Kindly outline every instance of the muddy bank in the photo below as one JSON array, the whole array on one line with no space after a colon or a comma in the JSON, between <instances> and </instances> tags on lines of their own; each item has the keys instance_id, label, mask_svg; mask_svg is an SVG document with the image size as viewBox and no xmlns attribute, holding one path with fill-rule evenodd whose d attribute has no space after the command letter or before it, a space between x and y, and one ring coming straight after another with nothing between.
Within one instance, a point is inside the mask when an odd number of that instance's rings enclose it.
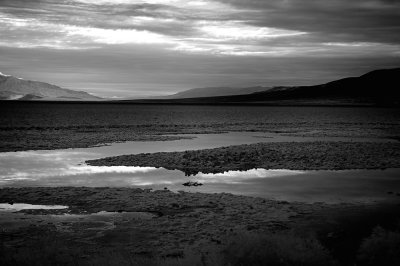
<instances>
[{"instance_id":1,"label":"muddy bank","mask_svg":"<svg viewBox=\"0 0 400 266\"><path fill-rule=\"evenodd\" d=\"M95 213L100 211L119 212L146 212L154 215L153 219L128 219L116 221L112 230L108 230L97 236L85 236L81 228L72 229L67 232L59 232L52 221L36 222L14 230L2 223L1 239L5 245L26 245L25 240L40 232L50 231L72 241L73 245L79 245L83 242L92 247L122 248L138 254L149 254L155 252L159 255L166 255L181 254L186 247L199 248L206 247L211 244L220 244L226 236L239 231L271 231L287 229L291 221L297 217L330 207L325 204L314 204L292 203L240 196L225 193L219 194L187 193L183 192L175 193L168 190L154 191L130 188L84 188L60 187L58 188L6 188L0 189L0 203L19 202L34 204L59 204L69 206L69 209L55 210L44 210L20 211L29 214L82 214ZM19 238L19 244L15 243L15 238Z\"/></svg>"},{"instance_id":2,"label":"muddy bank","mask_svg":"<svg viewBox=\"0 0 400 266\"><path fill-rule=\"evenodd\" d=\"M0 235L3 258L38 259L38 265L54 265L54 256L66 265L116 265L106 260L121 260L118 265L151 265L147 263L131 264L130 258L152 258L156 257L190 259L187 263L172 263L167 265L230 265L228 264L208 264L203 262L203 256L210 260L210 251L217 252L226 249L229 239L237 235L252 233L249 245L253 245L258 236L271 235L281 244L296 235L296 245L308 245L310 239L317 239L330 254L343 265L353 265L357 250L363 239L369 236L377 224L389 229L395 225L400 213L399 205L395 203L377 204L348 204L330 205L322 203L311 204L277 201L228 194L174 193L167 190L157 191L129 188L83 188L61 187L57 188L0 188L0 202L21 202L33 204L59 204L69 206L66 210L26 210L15 213L12 219L1 218L8 213L0 212ZM116 214L105 219L89 219L85 217L105 210ZM36 251L50 256L50 264L41 264L43 258ZM194 252L201 257L198 261L192 262L188 251ZM144 218L128 215L133 212L151 213ZM79 214L79 219L72 220L75 214ZM9 265L14 265L12 260L8 260ZM304 250L312 255L313 251ZM101 257L100 262L94 262ZM244 247L240 246L239 251Z\"/></svg>"},{"instance_id":3,"label":"muddy bank","mask_svg":"<svg viewBox=\"0 0 400 266\"><path fill-rule=\"evenodd\" d=\"M87 164L95 166L140 166L161 167L172 170L177 169L183 171L187 174L208 173L215 173L233 170L247 170L255 168L276 169L311 170L332 170L355 169L375 169L396 168L400 167L400 143L365 143L343 142L316 142L302 143L287 142L283 143L263 143L233 146L211 149L187 151L183 152L165 152L118 156L86 161Z\"/></svg>"}]
</instances>

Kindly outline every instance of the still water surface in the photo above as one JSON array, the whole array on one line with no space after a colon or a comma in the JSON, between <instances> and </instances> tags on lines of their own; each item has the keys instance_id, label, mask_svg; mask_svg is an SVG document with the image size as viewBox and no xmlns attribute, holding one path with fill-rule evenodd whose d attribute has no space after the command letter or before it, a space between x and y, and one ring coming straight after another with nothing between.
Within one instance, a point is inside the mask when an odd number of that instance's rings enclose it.
<instances>
[{"instance_id":1,"label":"still water surface","mask_svg":"<svg viewBox=\"0 0 400 266\"><path fill-rule=\"evenodd\" d=\"M277 135L272 133L250 132L231 132L223 134L203 134L192 136L195 138L175 141L163 141L114 143L107 146L77 149L30 151L0 153L0 187L11 186L15 187L30 186L106 186L113 187L140 186L148 188L159 189L167 188L174 191L182 190L196 192L226 192L244 195L274 198L281 200L313 202L319 201L332 202L360 202L390 199L396 197L396 193L400 191L400 169L376 170L316 171L308 171L253 169L246 171L232 171L216 174L206 174L200 173L195 176L187 177L182 171L151 167L103 166L90 166L83 164L85 160L128 154L148 153L162 151L179 151L212 148L224 146L265 142L294 141L314 141L320 139ZM189 181L198 181L204 186L194 187L186 187L181 184ZM330 140L359 141L356 139L336 138ZM380 139L370 139L370 141L383 141Z\"/></svg>"}]
</instances>

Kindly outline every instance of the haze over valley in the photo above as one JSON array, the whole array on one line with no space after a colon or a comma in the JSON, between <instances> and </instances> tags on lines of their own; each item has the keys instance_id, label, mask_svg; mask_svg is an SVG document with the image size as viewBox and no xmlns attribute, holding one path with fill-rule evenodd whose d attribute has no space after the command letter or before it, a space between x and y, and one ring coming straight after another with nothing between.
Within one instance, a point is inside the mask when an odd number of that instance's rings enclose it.
<instances>
[{"instance_id":1,"label":"haze over valley","mask_svg":"<svg viewBox=\"0 0 400 266\"><path fill-rule=\"evenodd\" d=\"M398 106L400 103L398 87L400 86L399 82L400 68L394 68L392 69L376 70L365 74L359 77L351 77L329 82L325 84L305 86L280 86L271 88L258 86L256 87L234 88L230 87L211 87L190 89L170 95L130 100L135 103L162 104L162 103L189 104L257 104L290 105L365 105ZM62 101L117 101L114 99L104 99L94 96L82 91L78 91L63 89L57 86L35 81L26 81L22 79L0 74L0 95L2 100L27 100Z\"/></svg>"}]
</instances>

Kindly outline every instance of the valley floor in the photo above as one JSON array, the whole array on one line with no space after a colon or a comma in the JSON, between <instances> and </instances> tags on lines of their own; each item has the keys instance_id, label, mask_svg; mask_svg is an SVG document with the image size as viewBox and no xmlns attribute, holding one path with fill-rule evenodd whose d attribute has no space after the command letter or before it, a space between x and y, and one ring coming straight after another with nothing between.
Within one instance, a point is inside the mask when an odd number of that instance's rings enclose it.
<instances>
[{"instance_id":1,"label":"valley floor","mask_svg":"<svg viewBox=\"0 0 400 266\"><path fill-rule=\"evenodd\" d=\"M400 210L398 191L392 192L392 202L335 204L317 203L311 204L271 200L223 193L209 194L135 188L39 187L4 188L0 188L0 203L19 203L69 206L61 210L29 210L14 212L0 210L0 265L247 265L264 265L266 261L281 265L400 265L400 235L398 225ZM259 167L297 169L376 169L400 167L399 139L400 129L398 109L261 107L161 106L110 105L30 103L8 104L2 107L0 121L0 152L88 147L132 140L178 140L195 133L219 133L233 131L271 132L287 136L327 138L327 141L264 143L269 141L260 139L260 143L196 151L131 155L88 161L93 165L132 165L164 167L168 169L179 169L191 175L200 171L213 173L229 170L244 170ZM330 137L354 138L358 141L331 142Z\"/></svg>"}]
</instances>

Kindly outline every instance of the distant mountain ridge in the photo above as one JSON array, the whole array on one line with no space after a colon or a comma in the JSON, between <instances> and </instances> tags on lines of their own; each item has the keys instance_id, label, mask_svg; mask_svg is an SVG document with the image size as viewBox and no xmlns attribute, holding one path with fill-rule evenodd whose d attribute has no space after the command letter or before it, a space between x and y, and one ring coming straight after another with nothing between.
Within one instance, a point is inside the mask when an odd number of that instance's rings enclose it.
<instances>
[{"instance_id":1,"label":"distant mountain ridge","mask_svg":"<svg viewBox=\"0 0 400 266\"><path fill-rule=\"evenodd\" d=\"M263 91L270 89L269 87L256 86L252 87L241 88L223 87L213 87L195 88L176 93L171 95L151 97L151 99L177 99L188 98L209 97L224 96L249 94L251 93Z\"/></svg>"},{"instance_id":2,"label":"distant mountain ridge","mask_svg":"<svg viewBox=\"0 0 400 266\"><path fill-rule=\"evenodd\" d=\"M87 101L100 100L101 98L92 95L86 92L82 91L76 91L59 87L55 85L50 84L43 82L20 79L12 76L3 74L0 71L0 100L48 100L71 101L78 101L82 100Z\"/></svg>"},{"instance_id":3,"label":"distant mountain ridge","mask_svg":"<svg viewBox=\"0 0 400 266\"><path fill-rule=\"evenodd\" d=\"M400 68L376 70L357 77L349 77L318 85L306 86L283 86L270 88L262 86L242 88L219 87L199 88L189 90L166 96L132 100L117 100L112 102L126 102L150 104L251 104L274 105L329 105L400 106ZM0 73L0 100L28 100L87 101L105 100L85 92L66 89L43 82L26 80Z\"/></svg>"},{"instance_id":4,"label":"distant mountain ridge","mask_svg":"<svg viewBox=\"0 0 400 266\"><path fill-rule=\"evenodd\" d=\"M365 105L400 106L400 68L386 69L372 71L359 77L350 77L318 85L306 86L286 86L274 87L266 90L243 95L237 95L210 97L198 97L177 99L161 100L139 100L133 101L139 103L160 103L183 104L255 104L278 105Z\"/></svg>"}]
</instances>

